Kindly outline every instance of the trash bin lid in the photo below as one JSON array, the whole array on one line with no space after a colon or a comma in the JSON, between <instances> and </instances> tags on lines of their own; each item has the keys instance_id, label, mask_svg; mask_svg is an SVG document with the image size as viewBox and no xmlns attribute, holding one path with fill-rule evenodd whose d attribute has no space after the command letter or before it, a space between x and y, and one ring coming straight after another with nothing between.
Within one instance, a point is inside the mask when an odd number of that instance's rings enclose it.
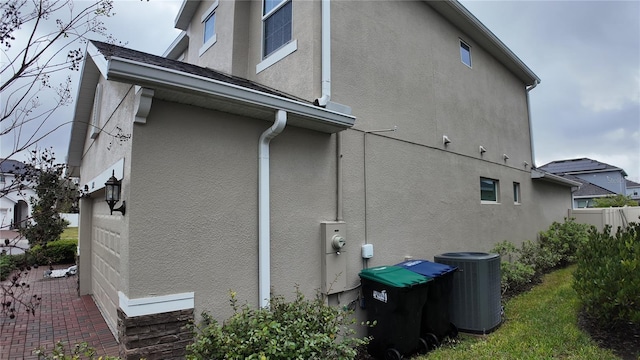
<instances>
[{"instance_id":1,"label":"trash bin lid","mask_svg":"<svg viewBox=\"0 0 640 360\"><path fill-rule=\"evenodd\" d=\"M358 274L362 278L378 282L389 286L401 288L410 287L417 285L424 284L431 280L430 278L424 276L397 266L380 266L376 267L364 269Z\"/></svg>"},{"instance_id":2,"label":"trash bin lid","mask_svg":"<svg viewBox=\"0 0 640 360\"><path fill-rule=\"evenodd\" d=\"M456 270L458 267L433 262L425 260L409 260L396 265L397 266L402 267L413 272L432 278L440 277Z\"/></svg>"}]
</instances>

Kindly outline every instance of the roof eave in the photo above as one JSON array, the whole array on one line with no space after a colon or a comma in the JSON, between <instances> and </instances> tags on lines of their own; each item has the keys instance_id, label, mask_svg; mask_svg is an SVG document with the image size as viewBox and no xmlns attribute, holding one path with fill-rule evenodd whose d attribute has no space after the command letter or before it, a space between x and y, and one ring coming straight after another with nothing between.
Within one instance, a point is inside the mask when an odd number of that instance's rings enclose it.
<instances>
[{"instance_id":1,"label":"roof eave","mask_svg":"<svg viewBox=\"0 0 640 360\"><path fill-rule=\"evenodd\" d=\"M81 76L76 98L67 157L67 164L69 167L70 176L75 177L79 176L79 168L82 158L86 136L89 126L88 122L93 108L93 102L96 86L98 84L101 72L95 58L97 49L89 42L85 56L85 60L82 68L80 72Z\"/></svg>"},{"instance_id":2,"label":"roof eave","mask_svg":"<svg viewBox=\"0 0 640 360\"><path fill-rule=\"evenodd\" d=\"M537 169L531 169L531 178L535 180L540 180L549 182L565 186L572 187L578 187L582 185L580 182L575 181L563 178L563 177L556 175Z\"/></svg>"},{"instance_id":3,"label":"roof eave","mask_svg":"<svg viewBox=\"0 0 640 360\"><path fill-rule=\"evenodd\" d=\"M486 51L492 55L503 64L528 86L541 82L540 78L521 60L496 36L481 22L461 4L457 0L431 1L425 0L428 4L444 17L463 31Z\"/></svg>"},{"instance_id":4,"label":"roof eave","mask_svg":"<svg viewBox=\"0 0 640 360\"><path fill-rule=\"evenodd\" d=\"M175 28L183 30L187 30L188 27L199 5L200 1L196 0L184 0L178 13L175 19L175 23L174 24Z\"/></svg>"},{"instance_id":5,"label":"roof eave","mask_svg":"<svg viewBox=\"0 0 640 360\"><path fill-rule=\"evenodd\" d=\"M310 104L266 93L217 80L128 59L116 57L111 57L107 64L106 75L107 80L111 80L138 85L154 89L161 88L186 92L193 92L226 100L237 101L272 111L283 110L302 119L296 126L329 133L334 133L352 127L355 123L355 116L336 112Z\"/></svg>"}]
</instances>

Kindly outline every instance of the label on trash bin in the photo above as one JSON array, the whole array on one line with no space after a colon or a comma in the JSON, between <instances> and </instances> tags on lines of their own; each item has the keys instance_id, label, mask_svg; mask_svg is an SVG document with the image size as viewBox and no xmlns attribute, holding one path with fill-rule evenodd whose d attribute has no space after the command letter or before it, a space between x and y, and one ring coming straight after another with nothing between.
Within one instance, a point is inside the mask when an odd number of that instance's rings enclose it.
<instances>
[{"instance_id":1,"label":"label on trash bin","mask_svg":"<svg viewBox=\"0 0 640 360\"><path fill-rule=\"evenodd\" d=\"M373 293L373 298L382 302L387 303L387 294L386 290L383 290L380 292L374 290Z\"/></svg>"}]
</instances>

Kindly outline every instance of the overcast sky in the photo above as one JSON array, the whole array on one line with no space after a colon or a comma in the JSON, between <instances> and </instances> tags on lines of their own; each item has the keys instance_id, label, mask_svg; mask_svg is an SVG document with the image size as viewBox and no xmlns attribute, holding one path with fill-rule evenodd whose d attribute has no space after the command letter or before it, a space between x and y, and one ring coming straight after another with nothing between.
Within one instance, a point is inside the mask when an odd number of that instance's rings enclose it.
<instances>
[{"instance_id":1,"label":"overcast sky","mask_svg":"<svg viewBox=\"0 0 640 360\"><path fill-rule=\"evenodd\" d=\"M543 80L531 93L531 105L536 164L540 166L554 160L586 157L623 168L629 175L629 179L640 183L640 1L479 1L465 0L461 2ZM180 32L172 27L182 0L164 1L115 0L116 16L106 21L110 33L133 49L161 55ZM66 155L70 130L68 125L41 142L39 146L53 146L60 159ZM73 104L58 115L58 121L72 117ZM9 151L6 137L2 145L3 156Z\"/></svg>"}]
</instances>

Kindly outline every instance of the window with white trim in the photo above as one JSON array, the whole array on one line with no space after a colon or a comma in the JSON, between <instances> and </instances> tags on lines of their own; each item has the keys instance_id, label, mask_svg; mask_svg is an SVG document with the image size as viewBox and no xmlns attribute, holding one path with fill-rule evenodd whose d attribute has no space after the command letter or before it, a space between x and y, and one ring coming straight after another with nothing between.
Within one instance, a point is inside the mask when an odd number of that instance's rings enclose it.
<instances>
[{"instance_id":1,"label":"window with white trim","mask_svg":"<svg viewBox=\"0 0 640 360\"><path fill-rule=\"evenodd\" d=\"M199 51L199 55L201 55L212 46L216 43L217 37L215 31L216 16L216 12L219 2L220 1L216 0L203 14L201 18L201 21L203 25L203 44Z\"/></svg>"},{"instance_id":2,"label":"window with white trim","mask_svg":"<svg viewBox=\"0 0 640 360\"><path fill-rule=\"evenodd\" d=\"M464 42L465 41L460 40L460 50L461 62L470 67L472 66L471 57L470 46Z\"/></svg>"},{"instance_id":3,"label":"window with white trim","mask_svg":"<svg viewBox=\"0 0 640 360\"><path fill-rule=\"evenodd\" d=\"M480 182L481 202L486 203L499 203L499 181L494 179L480 177Z\"/></svg>"},{"instance_id":4,"label":"window with white trim","mask_svg":"<svg viewBox=\"0 0 640 360\"><path fill-rule=\"evenodd\" d=\"M513 188L514 204L520 204L521 202L520 188L520 184L518 182L514 182L513 184Z\"/></svg>"},{"instance_id":5,"label":"window with white trim","mask_svg":"<svg viewBox=\"0 0 640 360\"><path fill-rule=\"evenodd\" d=\"M263 23L263 58L265 58L291 41L292 37L292 0L264 0L263 5L263 15L262 19Z\"/></svg>"}]
</instances>

